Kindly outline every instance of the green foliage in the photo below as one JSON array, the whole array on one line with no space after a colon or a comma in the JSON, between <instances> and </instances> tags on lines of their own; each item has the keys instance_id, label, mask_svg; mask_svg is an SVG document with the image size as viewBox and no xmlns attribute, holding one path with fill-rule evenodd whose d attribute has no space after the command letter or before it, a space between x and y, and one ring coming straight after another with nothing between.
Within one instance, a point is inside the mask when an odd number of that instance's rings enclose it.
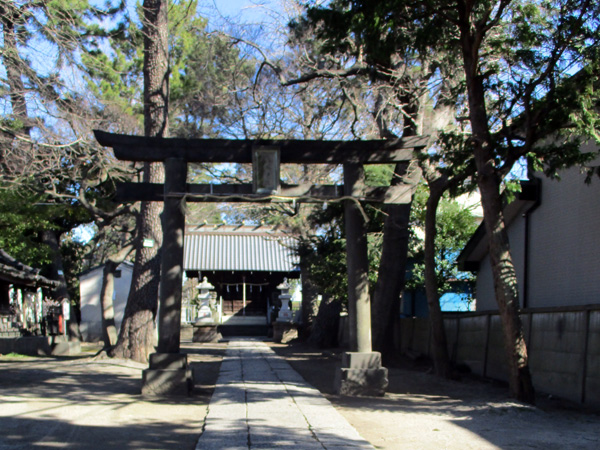
<instances>
[{"instance_id":1,"label":"green foliage","mask_svg":"<svg viewBox=\"0 0 600 450\"><path fill-rule=\"evenodd\" d=\"M445 196L440 202L437 212L435 248L435 260L439 294L454 292L459 293L464 292L465 286L472 286L475 278L471 272L459 272L457 265L457 257L477 228L478 224L470 209L462 205L457 201ZM411 290L424 289L425 279L423 257L423 237L416 231L424 228L426 210L425 205L428 194L425 186L421 185L413 202L413 207L411 213L412 233L410 247L414 264L411 276L407 281L407 289Z\"/></svg>"},{"instance_id":2,"label":"green foliage","mask_svg":"<svg viewBox=\"0 0 600 450\"><path fill-rule=\"evenodd\" d=\"M347 286L346 244L345 239L336 239L331 236L318 236L309 244L305 243L299 250L300 256L307 263L311 276L311 281L314 282L321 292L341 301L346 304L348 295Z\"/></svg>"},{"instance_id":3,"label":"green foliage","mask_svg":"<svg viewBox=\"0 0 600 450\"><path fill-rule=\"evenodd\" d=\"M436 26L435 16L426 13L426 6L420 2L410 2L399 0L376 1L334 0L323 6L313 6L308 8L306 17L292 23L292 30L299 30L311 23L318 24L317 34L324 42L322 51L327 53L348 52L356 53L364 52L368 64L374 66L391 67L397 56L405 57L415 53L418 49L426 47L434 38L427 28ZM415 21L427 26L415 26Z\"/></svg>"},{"instance_id":4,"label":"green foliage","mask_svg":"<svg viewBox=\"0 0 600 450\"><path fill-rule=\"evenodd\" d=\"M247 89L255 69L252 61L245 61L229 38L219 33L207 31L207 20L197 15L198 1L185 2L171 1L169 3L169 109L170 135L190 138L215 137L223 133L223 125L234 112L236 96ZM87 73L88 86L101 103L100 111L109 117L115 115L128 118L129 125L141 128L143 111L143 31L135 20L129 19L126 26L111 34L109 40L110 52L99 48L82 56ZM141 15L141 5L138 4L138 15Z\"/></svg>"},{"instance_id":5,"label":"green foliage","mask_svg":"<svg viewBox=\"0 0 600 450\"><path fill-rule=\"evenodd\" d=\"M375 165L364 165L365 175L365 183L369 186L389 186L394 175L394 165L388 164L379 164Z\"/></svg>"},{"instance_id":6,"label":"green foliage","mask_svg":"<svg viewBox=\"0 0 600 450\"><path fill-rule=\"evenodd\" d=\"M521 192L521 184L519 180L514 180L510 179L510 180L506 179L504 183L504 187L505 187L504 191L506 198L507 203L510 203L515 200L517 194Z\"/></svg>"},{"instance_id":7,"label":"green foliage","mask_svg":"<svg viewBox=\"0 0 600 450\"><path fill-rule=\"evenodd\" d=\"M68 81L63 75L71 72L79 66L81 52L97 50L101 44L101 38L108 34L105 24L113 22L115 17L125 8L125 0L107 0L102 7L94 6L98 3L85 0L58 0L46 1L24 0L18 1L0 0L0 11L4 19L2 33L9 33L8 25L14 26L14 33L17 49L8 49L6 40L3 46L3 54L2 61L5 67L9 64L20 73L24 91L16 93L17 96L29 95L29 115L49 124L55 119L71 112L73 91L72 81ZM0 78L0 92L3 97L14 101L9 95L15 95L13 82L5 75Z\"/></svg>"},{"instance_id":8,"label":"green foliage","mask_svg":"<svg viewBox=\"0 0 600 450\"><path fill-rule=\"evenodd\" d=\"M389 0L374 2L367 0L335 0L324 5L310 2L305 17L291 24L296 31L311 26L325 43L322 51L334 54L349 53L358 57L361 53L373 71L383 73L401 61L409 71L424 66L433 71L444 69L444 61L456 63L464 58L474 58L474 72L470 74L471 89L478 83L482 84L484 95L467 109L467 84L463 81L446 101L467 113L474 108L481 109L487 118L487 145L494 151L496 167L504 177L520 157L534 154L550 175L569 165L586 163L591 156L579 153L579 139L591 139L598 142L598 94L597 78L599 59L600 30L597 20L600 8L597 2L566 0L531 2L515 0L504 2L448 2L444 0ZM549 143L546 137L559 135L560 144ZM446 141L445 145L454 144L464 148L457 140ZM463 127L467 137L473 131ZM468 148L473 142L463 138ZM460 65L447 64L459 71Z\"/></svg>"},{"instance_id":9,"label":"green foliage","mask_svg":"<svg viewBox=\"0 0 600 450\"><path fill-rule=\"evenodd\" d=\"M48 203L48 197L35 194L28 190L17 192L13 190L0 189L0 248L2 248L18 260L28 265L39 268L51 262L51 256L50 249L42 243L41 236L42 232L46 230L67 231L83 223L91 221L89 214L81 207L52 203ZM72 270L73 274L77 272L76 266L81 263L79 256L70 259L75 265Z\"/></svg>"},{"instance_id":10,"label":"green foliage","mask_svg":"<svg viewBox=\"0 0 600 450\"><path fill-rule=\"evenodd\" d=\"M344 223L344 205L338 202L329 204L324 208L313 209L307 220L310 227L319 231L309 239L302 240L298 251L299 256L307 263L311 274L311 280L319 287L320 291L340 300L346 305L348 293L348 279L346 257L346 245ZM382 234L383 221L381 211L372 207L364 209L369 216L367 239L367 253L369 265L369 278L370 290L373 291L377 278L377 272L381 256Z\"/></svg>"},{"instance_id":11,"label":"green foliage","mask_svg":"<svg viewBox=\"0 0 600 450\"><path fill-rule=\"evenodd\" d=\"M37 203L43 201L42 197L26 193L18 193L0 189L0 247L6 251L12 256L25 264L35 267L40 267L51 262L50 249L45 245L41 243L41 232L47 229L52 229L56 227L53 223L52 218L48 213L47 209L42 206L36 206Z\"/></svg>"},{"instance_id":12,"label":"green foliage","mask_svg":"<svg viewBox=\"0 0 600 450\"><path fill-rule=\"evenodd\" d=\"M108 109L108 113L123 116L130 117L130 123L135 124L141 128L143 121L143 100L142 96L143 84L143 34L137 23L127 16L125 23L116 30L108 35L109 52L104 48L92 48L82 54L82 62L88 87L100 103L99 112Z\"/></svg>"},{"instance_id":13,"label":"green foliage","mask_svg":"<svg viewBox=\"0 0 600 450\"><path fill-rule=\"evenodd\" d=\"M188 4L174 4L169 8L171 77L170 81L170 106L173 118L172 122L173 134L184 137L215 137L223 133L223 125L230 122L230 116L236 115L236 101L251 84L251 78L255 70L253 62L245 60L227 36L215 32L209 33L206 28L206 19L194 15L197 7L197 2L193 1Z\"/></svg>"},{"instance_id":14,"label":"green foliage","mask_svg":"<svg viewBox=\"0 0 600 450\"><path fill-rule=\"evenodd\" d=\"M7 358L13 359L16 358L21 359L25 359L32 358L31 356L23 354L12 352L9 353L4 355L0 355L0 358L6 359Z\"/></svg>"}]
</instances>

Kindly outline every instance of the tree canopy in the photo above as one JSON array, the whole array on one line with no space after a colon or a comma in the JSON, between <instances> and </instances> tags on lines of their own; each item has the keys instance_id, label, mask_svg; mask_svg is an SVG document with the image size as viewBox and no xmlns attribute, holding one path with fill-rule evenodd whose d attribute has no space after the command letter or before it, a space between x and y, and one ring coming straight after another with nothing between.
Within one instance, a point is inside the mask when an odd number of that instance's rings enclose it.
<instances>
[{"instance_id":1,"label":"tree canopy","mask_svg":"<svg viewBox=\"0 0 600 450\"><path fill-rule=\"evenodd\" d=\"M525 158L536 168L552 174L562 167L585 162L594 156L580 151L580 144L587 139L597 140L597 96L593 88L597 81L599 28L597 3L584 0L566 0L533 2L513 0L468 1L390 0L375 3L361 0L335 0L329 3L309 2L305 16L293 24L297 30L310 26L323 43L324 52L331 55L345 54L345 66L336 73L346 75L369 74L373 81L382 80L404 87L397 96L398 106L405 114L404 123L415 117L415 101L425 95L435 99L437 105L452 104L454 128L451 140L444 142L444 153L458 147L463 158L445 161L438 169L456 171L455 163L472 161L476 169L475 180L482 196L485 226L489 237L496 296L503 321L509 366L511 393L522 400L533 401L533 391L529 374L526 346L518 313L517 282L502 210L502 184L516 162ZM449 68L459 75L456 82L437 92L444 95L435 97L432 87L447 78L443 70ZM436 196L430 200L433 218L442 192L450 186L443 177L430 184L431 189L437 185ZM415 73L419 74L421 91L412 89ZM432 223L427 233L436 235ZM327 70L312 73L327 76ZM443 335L443 327L433 334Z\"/></svg>"}]
</instances>

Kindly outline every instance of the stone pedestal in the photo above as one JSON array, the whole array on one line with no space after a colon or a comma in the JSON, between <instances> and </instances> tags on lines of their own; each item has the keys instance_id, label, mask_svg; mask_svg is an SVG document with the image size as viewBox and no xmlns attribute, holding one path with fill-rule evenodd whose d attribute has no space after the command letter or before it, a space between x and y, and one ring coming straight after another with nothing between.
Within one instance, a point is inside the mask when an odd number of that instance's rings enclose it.
<instances>
[{"instance_id":1,"label":"stone pedestal","mask_svg":"<svg viewBox=\"0 0 600 450\"><path fill-rule=\"evenodd\" d=\"M222 335L218 331L216 324L193 324L193 333L192 342L217 342L222 339Z\"/></svg>"},{"instance_id":2,"label":"stone pedestal","mask_svg":"<svg viewBox=\"0 0 600 450\"><path fill-rule=\"evenodd\" d=\"M81 354L81 341L70 341L65 339L63 340L57 340L52 344L51 355L54 356L70 356L77 355Z\"/></svg>"},{"instance_id":3,"label":"stone pedestal","mask_svg":"<svg viewBox=\"0 0 600 450\"><path fill-rule=\"evenodd\" d=\"M282 305L279 311L278 316L276 320L279 322L292 322L293 317L292 312L289 306L289 301L291 297L290 295L280 295L279 297L281 300Z\"/></svg>"},{"instance_id":4,"label":"stone pedestal","mask_svg":"<svg viewBox=\"0 0 600 450\"><path fill-rule=\"evenodd\" d=\"M285 322L275 322L273 325L273 338L274 342L281 343L288 343L294 339L298 338L298 328L296 324Z\"/></svg>"},{"instance_id":5,"label":"stone pedestal","mask_svg":"<svg viewBox=\"0 0 600 450\"><path fill-rule=\"evenodd\" d=\"M193 387L193 378L191 369L188 368L187 361L187 355L175 353L155 353L150 355L149 368L143 371L142 376L142 388L141 392L143 396L184 395L189 395Z\"/></svg>"},{"instance_id":6,"label":"stone pedestal","mask_svg":"<svg viewBox=\"0 0 600 450\"><path fill-rule=\"evenodd\" d=\"M26 355L37 356L73 356L81 354L81 341L69 341L65 336L27 336L25 337L0 337L0 354L7 354L12 352Z\"/></svg>"},{"instance_id":7,"label":"stone pedestal","mask_svg":"<svg viewBox=\"0 0 600 450\"><path fill-rule=\"evenodd\" d=\"M381 366L381 354L377 352L347 352L342 354L342 360L341 367L336 374L335 387L336 392L341 395L354 396L383 396L388 385L388 369Z\"/></svg>"},{"instance_id":8,"label":"stone pedestal","mask_svg":"<svg viewBox=\"0 0 600 450\"><path fill-rule=\"evenodd\" d=\"M183 323L181 324L180 335L180 340L183 341L192 341L194 332L192 324L188 323Z\"/></svg>"}]
</instances>

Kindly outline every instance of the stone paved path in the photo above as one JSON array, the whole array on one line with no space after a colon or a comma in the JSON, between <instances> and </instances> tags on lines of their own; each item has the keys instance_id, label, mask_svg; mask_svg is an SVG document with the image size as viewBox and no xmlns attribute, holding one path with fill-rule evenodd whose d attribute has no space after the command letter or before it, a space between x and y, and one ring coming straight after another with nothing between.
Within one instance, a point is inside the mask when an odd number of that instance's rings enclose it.
<instances>
[{"instance_id":1,"label":"stone paved path","mask_svg":"<svg viewBox=\"0 0 600 450\"><path fill-rule=\"evenodd\" d=\"M196 450L217 450L300 449L304 450L321 449L374 449L334 408L328 400L323 397L319 391L311 386L282 358L278 356L264 343L257 340L242 339L230 341L226 355L223 360L216 388L211 400L204 430L197 443Z\"/></svg>"}]
</instances>

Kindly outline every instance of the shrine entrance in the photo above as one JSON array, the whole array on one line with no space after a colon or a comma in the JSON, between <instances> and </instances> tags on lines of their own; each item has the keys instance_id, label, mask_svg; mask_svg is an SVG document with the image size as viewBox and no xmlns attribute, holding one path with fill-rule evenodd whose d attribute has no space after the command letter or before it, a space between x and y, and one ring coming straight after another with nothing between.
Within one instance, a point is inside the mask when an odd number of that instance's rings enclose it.
<instances>
[{"instance_id":1,"label":"shrine entrance","mask_svg":"<svg viewBox=\"0 0 600 450\"><path fill-rule=\"evenodd\" d=\"M312 202L344 201L347 248L349 330L350 352L344 354L337 384L338 392L346 394L374 393L383 394L387 385L387 369L381 367L381 357L371 347L371 310L368 283L367 243L361 202L409 203L417 181L412 180L385 187L367 187L364 178L363 164L411 163L414 149L426 146L426 137L413 137L391 140L348 141L260 140L189 139L129 136L95 131L96 140L103 146L112 147L117 159L139 162L163 162L165 169L165 185L144 183L123 183L117 190L122 201L163 201L163 239L160 287L157 354L150 355L150 368L144 371L142 394L159 395L181 390L181 384L189 384L186 355L180 354L180 344L183 243L185 224L185 203L194 201L217 202L260 202L283 201ZM253 167L253 184L186 185L187 167L189 162L208 163L251 163ZM343 164L343 185L281 185L279 178L280 163L305 164Z\"/></svg>"},{"instance_id":2,"label":"shrine entrance","mask_svg":"<svg viewBox=\"0 0 600 450\"><path fill-rule=\"evenodd\" d=\"M184 243L184 260L183 267L188 279L202 280L205 276L208 282L214 286L216 315L214 319L221 336L269 336L280 306L278 286L286 279L300 279L299 260L293 249L296 245L296 239L275 227L267 225L230 225L221 223L212 224L189 225L185 230Z\"/></svg>"}]
</instances>

